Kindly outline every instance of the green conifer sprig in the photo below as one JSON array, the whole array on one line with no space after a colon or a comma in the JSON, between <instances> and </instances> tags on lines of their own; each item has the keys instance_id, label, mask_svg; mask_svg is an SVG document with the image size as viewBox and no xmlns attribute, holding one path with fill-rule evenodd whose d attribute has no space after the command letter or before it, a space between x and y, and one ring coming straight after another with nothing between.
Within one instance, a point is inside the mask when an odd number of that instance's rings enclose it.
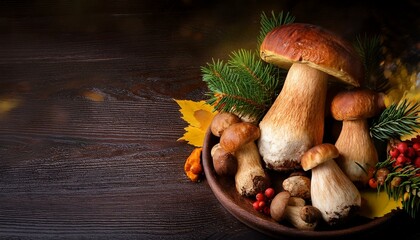
<instances>
[{"instance_id":1,"label":"green conifer sprig","mask_svg":"<svg viewBox=\"0 0 420 240\"><path fill-rule=\"evenodd\" d=\"M385 180L383 185L378 186L378 192L383 187L388 196L393 199L397 201L402 200L402 208L414 219L420 210L420 178L417 174L420 170L420 168L416 168L411 164L405 166L401 168L400 166L392 166L395 161L388 157L385 161L377 163L376 169L383 168L388 168L390 171Z\"/></svg>"},{"instance_id":2,"label":"green conifer sprig","mask_svg":"<svg viewBox=\"0 0 420 240\"><path fill-rule=\"evenodd\" d=\"M284 13L282 10L281 12L277 14L273 11L271 11L271 16L267 16L267 14L263 11L261 15L260 26L260 30L259 35L257 39L257 48L258 50L260 46L268 32L269 32L276 27L294 22L295 21L295 17L291 15L287 12L288 13Z\"/></svg>"},{"instance_id":3,"label":"green conifer sprig","mask_svg":"<svg viewBox=\"0 0 420 240\"><path fill-rule=\"evenodd\" d=\"M380 66L382 61L384 57L381 51L382 46L379 35L369 36L365 34L364 36L358 35L354 41L353 45L360 56L365 69L365 73L364 86L378 92L384 92L389 89L390 85L386 79Z\"/></svg>"},{"instance_id":4,"label":"green conifer sprig","mask_svg":"<svg viewBox=\"0 0 420 240\"><path fill-rule=\"evenodd\" d=\"M260 33L257 40L258 44L256 52L242 49L231 53L227 62L220 60L214 60L201 68L203 81L207 83L209 90L207 103L211 104L219 111L235 112L235 114L252 118L259 121L273 103L283 84L287 71L264 62L259 57L259 47L268 32L274 28L281 25L293 22L295 18L288 13L281 12L276 15L273 10L269 16L262 11L260 25L261 23Z\"/></svg>"},{"instance_id":5,"label":"green conifer sprig","mask_svg":"<svg viewBox=\"0 0 420 240\"><path fill-rule=\"evenodd\" d=\"M283 84L284 78L282 73L279 68L278 68L273 65L267 64L259 59L255 53L254 55L251 51L247 51L242 49L232 52L231 57L230 55L229 65L236 70L239 75L241 79L247 79L257 82L260 86L261 90L265 92L264 96L269 97L266 101L271 101L275 96L275 92L272 90L276 90L279 85L279 83Z\"/></svg>"},{"instance_id":6,"label":"green conifer sprig","mask_svg":"<svg viewBox=\"0 0 420 240\"><path fill-rule=\"evenodd\" d=\"M370 127L370 135L374 138L380 140L385 141L405 135L408 135L413 133L420 128L418 122L420 119L420 112L419 108L420 104L419 102L410 102L405 99L398 103L393 103L381 113L378 119L373 121Z\"/></svg>"},{"instance_id":7,"label":"green conifer sprig","mask_svg":"<svg viewBox=\"0 0 420 240\"><path fill-rule=\"evenodd\" d=\"M209 98L207 102L215 107L216 110L221 111L234 112L241 116L245 116L259 120L265 113L271 105L281 85L279 78L278 69L271 65L265 63L256 56L252 51L242 49L232 52L229 61L225 62L221 60L214 61L201 69L203 74L203 81L207 83L210 92L207 94Z\"/></svg>"}]
</instances>

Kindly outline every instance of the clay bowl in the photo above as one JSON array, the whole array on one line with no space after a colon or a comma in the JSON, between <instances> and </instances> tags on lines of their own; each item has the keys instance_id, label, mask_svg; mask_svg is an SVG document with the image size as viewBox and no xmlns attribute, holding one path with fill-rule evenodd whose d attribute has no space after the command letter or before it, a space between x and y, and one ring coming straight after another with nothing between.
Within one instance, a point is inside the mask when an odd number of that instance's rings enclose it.
<instances>
[{"instance_id":1,"label":"clay bowl","mask_svg":"<svg viewBox=\"0 0 420 240\"><path fill-rule=\"evenodd\" d=\"M210 133L212 131L207 131L204 142L203 149L203 165L206 178L209 185L217 199L224 207L228 211L236 218L243 223L252 228L273 237L282 237L289 236L295 238L309 238L313 239L317 238L321 239L353 236L359 234L365 234L376 229L392 218L394 212L389 213L382 217L373 219L358 216L344 226L338 228L334 228L327 226L318 225L315 231L300 230L290 226L276 222L268 216L254 210L252 206L252 199L240 196L236 191L233 178L221 177L216 174L213 167L211 155L211 149L215 144L219 142L219 138ZM274 178L282 178L281 174L277 173L269 173L270 178L272 183Z\"/></svg>"}]
</instances>

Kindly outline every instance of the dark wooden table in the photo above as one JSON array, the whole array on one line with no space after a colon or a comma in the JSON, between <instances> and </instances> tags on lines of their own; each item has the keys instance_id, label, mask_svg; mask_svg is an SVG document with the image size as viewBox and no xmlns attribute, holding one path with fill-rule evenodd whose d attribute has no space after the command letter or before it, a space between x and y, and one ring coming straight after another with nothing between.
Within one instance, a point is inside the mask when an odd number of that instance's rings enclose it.
<instances>
[{"instance_id":1,"label":"dark wooden table","mask_svg":"<svg viewBox=\"0 0 420 240\"><path fill-rule=\"evenodd\" d=\"M288 11L296 16L297 21L322 25L348 38L362 32L380 32L385 34L391 50L405 55L418 40L418 4L413 1L399 1L390 6L357 3L336 5L335 1L316 1L309 3L301 1L201 1L7 1L0 1L0 238L21 239L265 239L269 237L244 225L223 208L216 199L205 179L198 183L189 182L183 171L184 161L194 147L178 140L188 123L181 119L179 108L174 99L203 100L208 89L201 78L200 67L213 59L226 59L229 53L240 48L254 49L259 28L259 18L262 11ZM420 239L419 222L400 215L375 231L367 233L365 237L384 237L394 232L407 239Z\"/></svg>"}]
</instances>

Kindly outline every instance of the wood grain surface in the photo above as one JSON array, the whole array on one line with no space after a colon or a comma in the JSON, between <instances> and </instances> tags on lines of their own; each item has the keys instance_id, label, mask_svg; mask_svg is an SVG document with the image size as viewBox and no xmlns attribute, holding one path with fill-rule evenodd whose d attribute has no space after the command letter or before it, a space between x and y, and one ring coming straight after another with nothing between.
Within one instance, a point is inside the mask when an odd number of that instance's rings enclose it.
<instances>
[{"instance_id":1,"label":"wood grain surface","mask_svg":"<svg viewBox=\"0 0 420 240\"><path fill-rule=\"evenodd\" d=\"M201 79L200 67L215 58L226 59L230 51L242 48L255 49L261 11L290 11L300 21L323 25L349 38L363 31L375 32L385 30L396 54L408 52L418 38L418 29L407 28L407 23L419 17L415 1L401 1L402 15L386 15L392 8L359 3L338 5L332 1L308 3L301 1L173 1L9 1L0 1L0 239L268 239L269 237L243 224L226 211L214 196L205 179L198 183L189 182L183 171L184 162L194 147L178 140L183 134L187 123L182 119L175 99L205 100L206 86ZM366 236L371 237L385 236L396 229L409 239L420 239L417 222L402 216L383 228ZM398 45L392 37L396 28L399 32Z\"/></svg>"}]
</instances>

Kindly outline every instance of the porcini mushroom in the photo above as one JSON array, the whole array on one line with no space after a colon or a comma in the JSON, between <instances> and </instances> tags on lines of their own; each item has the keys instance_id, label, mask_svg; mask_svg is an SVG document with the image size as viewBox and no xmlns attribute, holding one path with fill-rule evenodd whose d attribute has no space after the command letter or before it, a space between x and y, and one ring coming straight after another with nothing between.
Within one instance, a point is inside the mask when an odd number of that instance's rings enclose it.
<instances>
[{"instance_id":1,"label":"porcini mushroom","mask_svg":"<svg viewBox=\"0 0 420 240\"><path fill-rule=\"evenodd\" d=\"M298 175L296 176L290 176L283 181L282 184L283 189L291 194L292 197L298 197L307 200L309 200L311 195L310 187L311 185L310 181L311 181L309 177L305 176Z\"/></svg>"},{"instance_id":2,"label":"porcini mushroom","mask_svg":"<svg viewBox=\"0 0 420 240\"><path fill-rule=\"evenodd\" d=\"M237 123L241 122L241 119L236 115L232 113L228 112L219 112L213 117L212 121L210 125L210 129L213 135L220 137L225 129L231 125L235 123Z\"/></svg>"},{"instance_id":3,"label":"porcini mushroom","mask_svg":"<svg viewBox=\"0 0 420 240\"><path fill-rule=\"evenodd\" d=\"M268 168L282 171L300 168L300 158L304 152L313 146L323 143L324 116L327 86L327 81L330 75L350 86L359 86L363 76L363 66L352 45L336 35L318 26L300 23L291 23L276 28L267 34L260 47L260 55L264 61L289 70L282 89L274 103L260 122L261 136L258 142L259 151Z\"/></svg>"},{"instance_id":4,"label":"porcini mushroom","mask_svg":"<svg viewBox=\"0 0 420 240\"><path fill-rule=\"evenodd\" d=\"M342 129L335 143L340 155L336 161L345 174L355 183L357 187L361 187L366 186L371 177L368 173L369 168L374 168L378 161L378 154L374 143L369 132L368 119L378 114L384 106L382 95L371 90L358 88L352 90L339 92L333 99L331 103L331 113L334 119L342 121Z\"/></svg>"},{"instance_id":5,"label":"porcini mushroom","mask_svg":"<svg viewBox=\"0 0 420 240\"><path fill-rule=\"evenodd\" d=\"M219 142L213 146L211 150L211 154L213 161L212 161L214 169L217 175L222 176L233 176L236 174L237 168L237 162L236 158L232 153L228 152L221 147Z\"/></svg>"},{"instance_id":6,"label":"porcini mushroom","mask_svg":"<svg viewBox=\"0 0 420 240\"><path fill-rule=\"evenodd\" d=\"M238 192L244 196L251 196L255 195L259 192L261 192L267 188L269 184L269 179L262 165L261 158L259 154L257 146L255 142L260 136L260 130L255 124L243 122L233 124L224 130L220 138L220 146L228 152L233 153L237 160L237 170L235 176L235 185Z\"/></svg>"},{"instance_id":7,"label":"porcini mushroom","mask_svg":"<svg viewBox=\"0 0 420 240\"><path fill-rule=\"evenodd\" d=\"M353 217L361 205L361 196L359 191L353 183L338 166L334 159L338 157L339 155L338 149L332 144L328 143L322 143L324 144L317 145L305 152L301 160L302 168L306 171L311 170L311 197L312 205L320 210L323 218L328 225L340 225Z\"/></svg>"},{"instance_id":8,"label":"porcini mushroom","mask_svg":"<svg viewBox=\"0 0 420 240\"><path fill-rule=\"evenodd\" d=\"M303 230L314 230L318 223L321 218L321 214L319 210L315 207L308 205L304 205L305 201L300 198L301 201L297 201L294 199L292 203L291 200L292 198L289 192L284 191L277 194L273 199L270 206L270 215L275 221L280 222L284 220L290 223L298 229Z\"/></svg>"}]
</instances>

